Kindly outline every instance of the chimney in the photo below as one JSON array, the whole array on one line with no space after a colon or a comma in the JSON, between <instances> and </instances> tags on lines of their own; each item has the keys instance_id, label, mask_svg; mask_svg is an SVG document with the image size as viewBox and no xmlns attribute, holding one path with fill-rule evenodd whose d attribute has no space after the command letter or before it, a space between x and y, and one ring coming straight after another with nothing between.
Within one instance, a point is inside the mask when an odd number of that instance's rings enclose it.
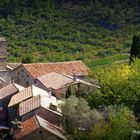
<instances>
[{"instance_id":1,"label":"chimney","mask_svg":"<svg viewBox=\"0 0 140 140\"><path fill-rule=\"evenodd\" d=\"M49 94L49 98L53 97L52 96L52 90L50 88L48 92Z\"/></svg>"},{"instance_id":2,"label":"chimney","mask_svg":"<svg viewBox=\"0 0 140 140\"><path fill-rule=\"evenodd\" d=\"M73 81L76 81L77 79L76 71L73 71Z\"/></svg>"},{"instance_id":3,"label":"chimney","mask_svg":"<svg viewBox=\"0 0 140 140\"><path fill-rule=\"evenodd\" d=\"M11 123L12 127L20 130L21 128L22 130L21 121L18 121L17 118L13 121L11 121Z\"/></svg>"}]
</instances>

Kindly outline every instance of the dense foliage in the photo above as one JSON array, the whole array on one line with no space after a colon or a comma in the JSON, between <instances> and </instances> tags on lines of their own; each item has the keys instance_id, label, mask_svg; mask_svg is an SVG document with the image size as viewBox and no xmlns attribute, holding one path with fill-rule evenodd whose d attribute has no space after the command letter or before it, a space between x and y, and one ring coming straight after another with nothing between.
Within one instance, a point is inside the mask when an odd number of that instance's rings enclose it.
<instances>
[{"instance_id":1,"label":"dense foliage","mask_svg":"<svg viewBox=\"0 0 140 140\"><path fill-rule=\"evenodd\" d=\"M63 127L66 133L65 135L67 136L68 140L79 140L83 139L88 140L128 140L136 140L137 136L137 135L133 133L133 131L138 129L138 124L135 117L133 113L130 109L126 107L121 105L117 106L116 105L112 106L109 106L98 109L99 110L95 109L91 110L86 101L82 98L78 98L75 96L70 96L69 98L65 100L65 104L63 104L62 109L63 118L62 121Z\"/></svg>"},{"instance_id":2,"label":"dense foliage","mask_svg":"<svg viewBox=\"0 0 140 140\"><path fill-rule=\"evenodd\" d=\"M6 37L9 45L8 48L9 55L7 60L16 62L21 61L26 62L38 62L57 61L78 60L82 60L92 68L93 67L100 64L101 65L110 63L110 59L108 56L112 55L112 61L121 60L129 58L126 54L130 48L132 40L133 35L139 30L139 1L135 0L131 1L101 0L71 0L73 1L65 0L23 0L25 1L17 0L0 0L0 34ZM102 58L96 61L94 61L99 58Z\"/></svg>"},{"instance_id":3,"label":"dense foliage","mask_svg":"<svg viewBox=\"0 0 140 140\"><path fill-rule=\"evenodd\" d=\"M75 92L70 92L78 97L72 96L65 100L64 106L62 106L63 120L63 125L69 140L76 140L83 139L88 140L92 139L99 140L122 140L139 139L137 132L139 132L140 124L139 126L140 116L140 68L140 60L136 59L134 63L131 66L127 64L117 65L118 64L113 64L107 67L101 68L97 68L94 76L98 79L97 83L99 84L100 88L95 90L91 88L90 90L86 88Z\"/></svg>"}]
</instances>

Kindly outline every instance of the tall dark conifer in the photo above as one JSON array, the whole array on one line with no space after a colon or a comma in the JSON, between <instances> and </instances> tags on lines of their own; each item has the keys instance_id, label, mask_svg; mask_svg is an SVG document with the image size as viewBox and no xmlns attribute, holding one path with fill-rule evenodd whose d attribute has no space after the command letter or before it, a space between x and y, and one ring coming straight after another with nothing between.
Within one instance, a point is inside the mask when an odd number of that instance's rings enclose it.
<instances>
[{"instance_id":1,"label":"tall dark conifer","mask_svg":"<svg viewBox=\"0 0 140 140\"><path fill-rule=\"evenodd\" d=\"M133 40L130 52L130 63L131 65L134 61L134 59L139 58L140 58L140 34L136 34L138 35L133 36Z\"/></svg>"}]
</instances>

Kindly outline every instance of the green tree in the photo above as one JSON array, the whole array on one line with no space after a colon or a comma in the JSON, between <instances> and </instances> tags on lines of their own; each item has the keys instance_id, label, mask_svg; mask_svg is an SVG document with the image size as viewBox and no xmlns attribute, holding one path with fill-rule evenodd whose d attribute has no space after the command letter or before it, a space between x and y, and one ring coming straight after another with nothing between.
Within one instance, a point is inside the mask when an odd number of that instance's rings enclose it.
<instances>
[{"instance_id":1,"label":"green tree","mask_svg":"<svg viewBox=\"0 0 140 140\"><path fill-rule=\"evenodd\" d=\"M132 111L128 110L130 109L122 105L116 106L116 105L114 106L109 106L103 109L105 110L103 111L105 115L104 115L107 121L104 123L97 123L97 125L94 125L94 126L90 134L90 139L99 140L132 140L136 140L136 139L138 135L134 134L133 131L137 129L138 129L138 124L134 115Z\"/></svg>"},{"instance_id":2,"label":"green tree","mask_svg":"<svg viewBox=\"0 0 140 140\"><path fill-rule=\"evenodd\" d=\"M80 123L79 123L82 118L83 120L84 115L88 113L90 111L90 107L89 107L87 102L83 99L82 98L78 98L75 96L71 96L67 99L66 99L65 103L62 107L62 112L64 119L63 119L65 126L65 130L68 132L73 133L75 128L79 128L80 127Z\"/></svg>"},{"instance_id":3,"label":"green tree","mask_svg":"<svg viewBox=\"0 0 140 140\"><path fill-rule=\"evenodd\" d=\"M31 63L33 58L29 55L25 56L23 56L22 59L22 63Z\"/></svg>"},{"instance_id":4,"label":"green tree","mask_svg":"<svg viewBox=\"0 0 140 140\"><path fill-rule=\"evenodd\" d=\"M62 121L63 127L65 131L68 138L70 139L79 140L83 139L88 140L88 134L90 131L93 125L96 121L100 120L100 118L103 118L101 114L95 109L94 110L90 110L90 107L89 107L87 102L82 98L78 98L75 96L70 96L69 98L65 100L65 104L63 104L61 108L62 108L62 117L63 115Z\"/></svg>"},{"instance_id":5,"label":"green tree","mask_svg":"<svg viewBox=\"0 0 140 140\"><path fill-rule=\"evenodd\" d=\"M64 128L66 133L66 137L70 140L82 140L80 139L91 140L91 139L98 140L136 140L137 136L137 135L133 133L134 130L138 130L139 126L133 113L129 108L122 105L114 105L99 107L101 108L91 110L86 101L82 98L78 98L75 96L70 96L69 98L65 100L65 102L62 106L62 113L63 117L62 120L63 124L63 128Z\"/></svg>"},{"instance_id":6,"label":"green tree","mask_svg":"<svg viewBox=\"0 0 140 140\"><path fill-rule=\"evenodd\" d=\"M138 33L138 34L133 36L133 40L130 52L130 65L133 61L134 62L135 57L136 58L140 58L140 33Z\"/></svg>"},{"instance_id":7,"label":"green tree","mask_svg":"<svg viewBox=\"0 0 140 140\"><path fill-rule=\"evenodd\" d=\"M140 97L140 88L139 84L140 80L139 75L139 71L138 67L140 66L140 62L136 62L132 67L127 65L111 65L110 67L103 69L97 71L97 76L99 80L100 89L98 94L100 94L100 96L102 99L102 104L110 105L113 104L123 104L133 109L135 108L135 103L139 101Z\"/></svg>"}]
</instances>

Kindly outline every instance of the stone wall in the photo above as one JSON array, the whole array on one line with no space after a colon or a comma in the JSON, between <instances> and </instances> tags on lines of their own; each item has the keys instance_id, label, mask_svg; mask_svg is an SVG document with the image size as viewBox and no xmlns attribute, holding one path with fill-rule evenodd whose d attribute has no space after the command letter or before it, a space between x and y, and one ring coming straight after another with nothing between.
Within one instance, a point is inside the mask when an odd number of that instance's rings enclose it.
<instances>
[{"instance_id":1,"label":"stone wall","mask_svg":"<svg viewBox=\"0 0 140 140\"><path fill-rule=\"evenodd\" d=\"M22 139L23 140L63 140L59 138L53 134L46 130L40 127L41 128L39 128L35 131L32 133L31 133Z\"/></svg>"},{"instance_id":2,"label":"stone wall","mask_svg":"<svg viewBox=\"0 0 140 140\"><path fill-rule=\"evenodd\" d=\"M12 81L13 81L18 84L24 87L27 87L33 84L34 84L35 79L29 74L28 74L26 70L22 67L22 66L18 68L12 72Z\"/></svg>"},{"instance_id":3,"label":"stone wall","mask_svg":"<svg viewBox=\"0 0 140 140\"><path fill-rule=\"evenodd\" d=\"M11 83L11 72L9 71L3 70L5 71L0 71L0 89L5 86L9 83Z\"/></svg>"},{"instance_id":4,"label":"stone wall","mask_svg":"<svg viewBox=\"0 0 140 140\"><path fill-rule=\"evenodd\" d=\"M36 78L35 82L35 86L36 86L48 92L49 92L48 88L44 85L38 80Z\"/></svg>"}]
</instances>

